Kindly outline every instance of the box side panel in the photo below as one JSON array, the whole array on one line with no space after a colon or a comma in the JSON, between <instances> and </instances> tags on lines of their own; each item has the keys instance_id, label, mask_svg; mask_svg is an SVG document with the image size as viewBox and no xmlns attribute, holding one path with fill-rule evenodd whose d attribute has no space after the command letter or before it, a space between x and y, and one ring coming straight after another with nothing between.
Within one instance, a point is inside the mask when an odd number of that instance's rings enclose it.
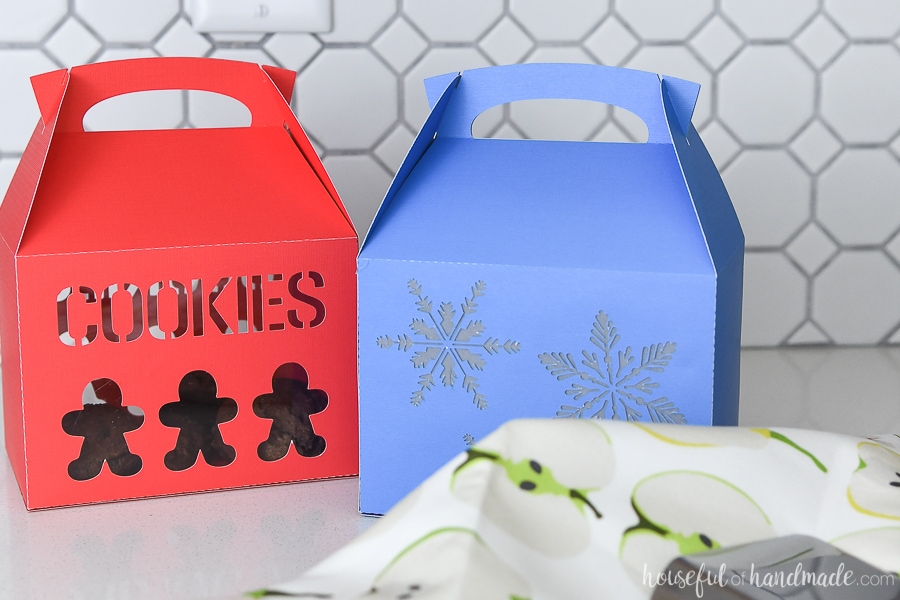
<instances>
[{"instance_id":1,"label":"box side panel","mask_svg":"<svg viewBox=\"0 0 900 600\"><path fill-rule=\"evenodd\" d=\"M20 343L18 321L18 311L19 305L16 284L16 257L4 246L0 245L0 363L2 367L3 414L5 441L7 452L23 497L28 501L25 443L25 426L23 421L22 386L20 364Z\"/></svg>"},{"instance_id":2,"label":"box side panel","mask_svg":"<svg viewBox=\"0 0 900 600\"><path fill-rule=\"evenodd\" d=\"M735 252L744 253L744 236L736 212L716 166L706 150L696 130L692 128L688 136L690 144L681 138L675 137L675 146L686 182L712 259L717 269L729 261Z\"/></svg>"},{"instance_id":3,"label":"box side panel","mask_svg":"<svg viewBox=\"0 0 900 600\"><path fill-rule=\"evenodd\" d=\"M28 449L32 507L46 507L353 475L358 472L358 413L355 359L356 317L355 239L338 240L26 258L33 276L21 283L34 289L33 301L22 307L22 328L28 332L22 351L25 366L25 419L35 444ZM113 428L103 434L87 404L106 399L102 390L118 390L125 411L106 424ZM91 444L90 453L101 455L113 446L140 458L127 464L101 459L98 474L79 457ZM60 337L58 320L66 333Z\"/></svg>"},{"instance_id":4,"label":"box side panel","mask_svg":"<svg viewBox=\"0 0 900 600\"><path fill-rule=\"evenodd\" d=\"M738 425L739 419L741 327L742 320L743 252L735 252L729 261L718 266L716 301L716 340L713 425Z\"/></svg>"},{"instance_id":5,"label":"box side panel","mask_svg":"<svg viewBox=\"0 0 900 600\"><path fill-rule=\"evenodd\" d=\"M686 138L673 136L680 162L717 275L716 308L716 352L714 425L737 425L739 414L739 376L743 270L744 236L734 208L723 182L696 129L691 128Z\"/></svg>"},{"instance_id":6,"label":"box side panel","mask_svg":"<svg viewBox=\"0 0 900 600\"><path fill-rule=\"evenodd\" d=\"M361 259L359 273L360 508L365 513L382 514L442 465L513 418L581 418L681 422L708 425L712 422L715 277L705 276L560 268L556 269Z\"/></svg>"}]
</instances>

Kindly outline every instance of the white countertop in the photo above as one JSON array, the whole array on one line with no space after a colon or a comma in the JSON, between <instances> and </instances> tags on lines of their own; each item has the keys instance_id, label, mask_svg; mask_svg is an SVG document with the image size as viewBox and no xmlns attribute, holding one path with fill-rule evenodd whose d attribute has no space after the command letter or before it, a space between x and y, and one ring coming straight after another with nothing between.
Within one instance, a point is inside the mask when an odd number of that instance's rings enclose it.
<instances>
[{"instance_id":1,"label":"white countertop","mask_svg":"<svg viewBox=\"0 0 900 600\"><path fill-rule=\"evenodd\" d=\"M2 461L0 477L0 599L113 599L224 598L293 578L364 531L375 520L357 513L357 480L353 478L59 509L27 513L7 459ZM767 350L744 350L742 357L741 425L799 427L865 435L900 431L900 348L794 348Z\"/></svg>"}]
</instances>

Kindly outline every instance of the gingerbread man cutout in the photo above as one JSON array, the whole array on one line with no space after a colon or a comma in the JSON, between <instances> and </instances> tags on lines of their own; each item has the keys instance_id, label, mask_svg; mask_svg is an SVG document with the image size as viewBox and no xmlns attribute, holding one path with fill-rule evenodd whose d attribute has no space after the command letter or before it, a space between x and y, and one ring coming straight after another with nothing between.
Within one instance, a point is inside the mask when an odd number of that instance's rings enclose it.
<instances>
[{"instance_id":1,"label":"gingerbread man cutout","mask_svg":"<svg viewBox=\"0 0 900 600\"><path fill-rule=\"evenodd\" d=\"M322 390L309 388L309 378L305 369L297 363L286 363L277 368L272 379L272 392L258 396L253 402L253 411L259 417L273 420L269 437L258 446L258 456L264 461L276 461L286 456L292 442L299 455L306 457L320 456L325 451L326 443L324 438L316 434L310 419L310 415L322 412L328 406L328 395Z\"/></svg>"},{"instance_id":2,"label":"gingerbread man cutout","mask_svg":"<svg viewBox=\"0 0 900 600\"><path fill-rule=\"evenodd\" d=\"M124 434L139 428L144 422L144 415L139 409L122 406L122 392L117 383L107 377L92 381L86 387L83 396L83 409L69 412L62 417L62 427L65 433L84 438L80 455L68 465L68 474L73 480L82 481L91 479L100 474L104 461L108 464L110 471L117 476L132 476L142 469L142 458L130 451Z\"/></svg>"},{"instance_id":3,"label":"gingerbread man cutout","mask_svg":"<svg viewBox=\"0 0 900 600\"><path fill-rule=\"evenodd\" d=\"M198 370L185 374L178 387L179 401L168 403L162 406L159 413L160 422L166 426L181 429L174 448L164 456L164 463L171 471L181 471L192 467L201 453L208 465L220 467L229 465L234 461L236 454L235 448L225 443L218 426L233 419L237 414L237 404L232 398L218 398L216 380L206 371Z\"/></svg>"}]
</instances>

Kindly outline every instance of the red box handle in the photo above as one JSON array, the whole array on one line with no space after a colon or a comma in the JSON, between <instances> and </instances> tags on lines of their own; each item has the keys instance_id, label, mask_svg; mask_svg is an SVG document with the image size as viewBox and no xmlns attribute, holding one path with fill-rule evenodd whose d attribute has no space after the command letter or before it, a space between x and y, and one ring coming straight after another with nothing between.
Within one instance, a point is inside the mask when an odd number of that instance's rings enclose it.
<instances>
[{"instance_id":1,"label":"red box handle","mask_svg":"<svg viewBox=\"0 0 900 600\"><path fill-rule=\"evenodd\" d=\"M83 118L91 107L111 97L134 92L162 90L196 90L224 94L244 104L252 115L251 126L282 126L284 101L289 100L294 74L287 70L244 62L209 58L158 57L106 62L74 67L69 71L68 84L56 99L45 82L32 80L46 122L46 103L61 102L57 130L84 132ZM283 102L275 102L277 96Z\"/></svg>"}]
</instances>

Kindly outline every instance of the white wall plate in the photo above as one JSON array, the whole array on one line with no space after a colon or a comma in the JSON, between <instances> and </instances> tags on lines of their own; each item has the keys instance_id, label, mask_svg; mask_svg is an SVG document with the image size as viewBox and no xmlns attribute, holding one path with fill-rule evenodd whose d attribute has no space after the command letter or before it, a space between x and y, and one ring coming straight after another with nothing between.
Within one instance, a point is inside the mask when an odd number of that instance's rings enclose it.
<instances>
[{"instance_id":1,"label":"white wall plate","mask_svg":"<svg viewBox=\"0 0 900 600\"><path fill-rule=\"evenodd\" d=\"M332 11L331 0L193 0L192 23L195 31L212 33L221 32L254 32L258 33L281 32L326 32L332 29Z\"/></svg>"}]
</instances>

